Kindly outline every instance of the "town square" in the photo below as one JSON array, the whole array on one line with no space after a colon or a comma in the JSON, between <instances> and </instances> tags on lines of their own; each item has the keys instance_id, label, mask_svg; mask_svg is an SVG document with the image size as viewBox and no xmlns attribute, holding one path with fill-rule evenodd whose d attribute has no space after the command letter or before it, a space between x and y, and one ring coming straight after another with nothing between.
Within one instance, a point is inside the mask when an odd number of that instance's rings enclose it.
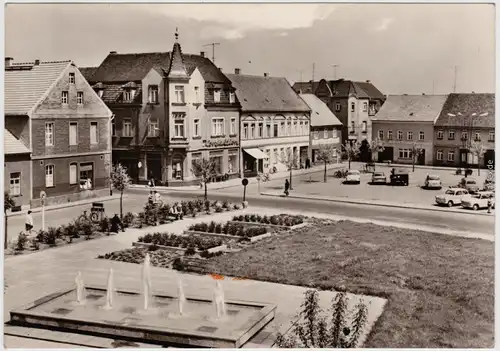
<instances>
[{"instance_id":1,"label":"town square","mask_svg":"<svg viewBox=\"0 0 500 351\"><path fill-rule=\"evenodd\" d=\"M12 3L5 6L4 131L4 348L494 348L495 120L495 8L492 4L401 4L385 3L260 3L44 4ZM460 26L473 20L476 24L473 29Z\"/></svg>"}]
</instances>

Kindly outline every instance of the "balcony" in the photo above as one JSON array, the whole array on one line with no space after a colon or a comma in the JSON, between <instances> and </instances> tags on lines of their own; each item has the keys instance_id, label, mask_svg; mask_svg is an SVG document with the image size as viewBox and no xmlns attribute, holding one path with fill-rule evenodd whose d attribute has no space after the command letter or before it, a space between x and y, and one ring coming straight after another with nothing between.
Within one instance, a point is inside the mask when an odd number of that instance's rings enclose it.
<instances>
[{"instance_id":1,"label":"balcony","mask_svg":"<svg viewBox=\"0 0 500 351\"><path fill-rule=\"evenodd\" d=\"M184 148L188 146L189 144L187 137L172 137L170 141L170 146L176 148Z\"/></svg>"}]
</instances>

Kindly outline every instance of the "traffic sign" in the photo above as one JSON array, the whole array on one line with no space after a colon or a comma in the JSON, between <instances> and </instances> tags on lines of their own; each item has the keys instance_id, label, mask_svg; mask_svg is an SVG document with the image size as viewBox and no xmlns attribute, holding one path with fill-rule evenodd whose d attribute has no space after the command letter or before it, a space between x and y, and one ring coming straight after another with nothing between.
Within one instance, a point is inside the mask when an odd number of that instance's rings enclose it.
<instances>
[{"instance_id":1,"label":"traffic sign","mask_svg":"<svg viewBox=\"0 0 500 351\"><path fill-rule=\"evenodd\" d=\"M249 185L248 184L248 180L249 179L245 178L242 180L242 185L245 186Z\"/></svg>"}]
</instances>

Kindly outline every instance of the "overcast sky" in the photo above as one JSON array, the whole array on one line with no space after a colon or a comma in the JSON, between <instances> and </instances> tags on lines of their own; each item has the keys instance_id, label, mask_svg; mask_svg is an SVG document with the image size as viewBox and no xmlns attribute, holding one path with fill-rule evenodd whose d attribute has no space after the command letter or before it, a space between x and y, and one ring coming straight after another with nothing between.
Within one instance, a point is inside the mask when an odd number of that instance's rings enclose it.
<instances>
[{"instance_id":1,"label":"overcast sky","mask_svg":"<svg viewBox=\"0 0 500 351\"><path fill-rule=\"evenodd\" d=\"M266 72L273 76L284 76L292 82L312 79L312 67L315 62L315 79L333 79L335 64L337 78L357 80L371 80L384 94L417 93L432 93L443 94L453 91L455 65L457 67L456 92L495 92L495 13L493 5L479 4L42 4L9 4L6 8L6 23L5 56L10 56L19 61L72 59L79 66L97 66L113 50L122 53L170 51L173 45L175 28L179 28L180 40L184 53L198 53L205 50L211 58L212 49L204 44L216 42L215 62L225 73L232 73L238 67L244 73L261 75Z\"/></svg>"}]
</instances>

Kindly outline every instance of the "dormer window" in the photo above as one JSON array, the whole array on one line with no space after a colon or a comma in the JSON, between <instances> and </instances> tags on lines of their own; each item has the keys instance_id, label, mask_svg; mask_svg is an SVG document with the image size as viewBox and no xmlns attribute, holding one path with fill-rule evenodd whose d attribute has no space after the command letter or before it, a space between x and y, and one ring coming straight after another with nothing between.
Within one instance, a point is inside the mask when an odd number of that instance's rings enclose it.
<instances>
[{"instance_id":1,"label":"dormer window","mask_svg":"<svg viewBox=\"0 0 500 351\"><path fill-rule=\"evenodd\" d=\"M219 103L220 101L221 94L220 89L215 89L214 92L214 101L215 103Z\"/></svg>"},{"instance_id":2,"label":"dormer window","mask_svg":"<svg viewBox=\"0 0 500 351\"><path fill-rule=\"evenodd\" d=\"M158 103L158 86L156 85L151 85L148 87L149 103L154 104Z\"/></svg>"},{"instance_id":3,"label":"dormer window","mask_svg":"<svg viewBox=\"0 0 500 351\"><path fill-rule=\"evenodd\" d=\"M104 91L102 90L98 90L97 93L100 98L102 98L103 94Z\"/></svg>"},{"instance_id":4,"label":"dormer window","mask_svg":"<svg viewBox=\"0 0 500 351\"><path fill-rule=\"evenodd\" d=\"M235 103L235 94L234 92L230 92L229 97L230 102L231 104Z\"/></svg>"},{"instance_id":5,"label":"dormer window","mask_svg":"<svg viewBox=\"0 0 500 351\"><path fill-rule=\"evenodd\" d=\"M133 101L136 89L126 89L123 94L123 100L127 102L129 102Z\"/></svg>"}]
</instances>

